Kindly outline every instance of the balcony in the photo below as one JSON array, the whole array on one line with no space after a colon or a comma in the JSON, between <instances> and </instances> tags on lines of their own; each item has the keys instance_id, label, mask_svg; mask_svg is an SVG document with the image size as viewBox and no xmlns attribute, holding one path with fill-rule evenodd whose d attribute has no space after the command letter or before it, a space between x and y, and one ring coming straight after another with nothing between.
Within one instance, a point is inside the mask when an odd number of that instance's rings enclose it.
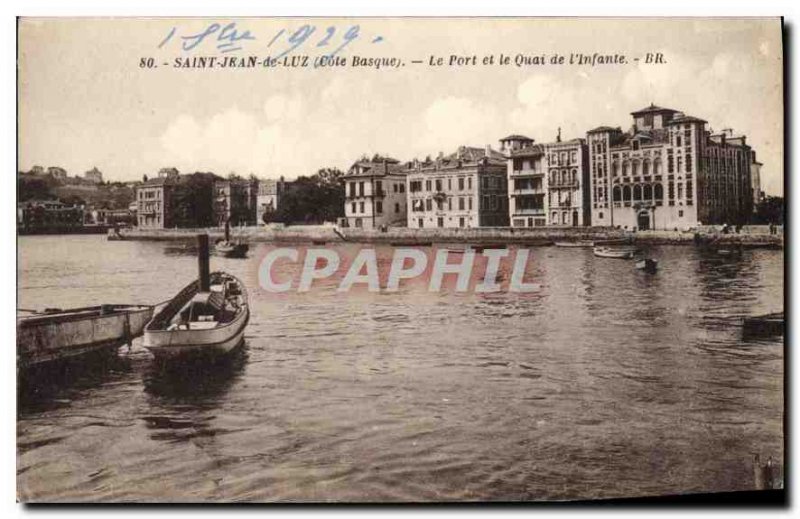
<instances>
[{"instance_id":1,"label":"balcony","mask_svg":"<svg viewBox=\"0 0 800 519\"><path fill-rule=\"evenodd\" d=\"M534 188L527 188L511 189L511 196L524 195L529 195L542 194L542 195L546 193L546 190L542 187L538 187Z\"/></svg>"},{"instance_id":2,"label":"balcony","mask_svg":"<svg viewBox=\"0 0 800 519\"><path fill-rule=\"evenodd\" d=\"M539 216L544 216L545 212L544 208L515 208L513 212L514 215Z\"/></svg>"},{"instance_id":3,"label":"balcony","mask_svg":"<svg viewBox=\"0 0 800 519\"><path fill-rule=\"evenodd\" d=\"M543 170L523 169L518 170L512 170L511 175L515 177L522 176L544 176L545 172Z\"/></svg>"}]
</instances>

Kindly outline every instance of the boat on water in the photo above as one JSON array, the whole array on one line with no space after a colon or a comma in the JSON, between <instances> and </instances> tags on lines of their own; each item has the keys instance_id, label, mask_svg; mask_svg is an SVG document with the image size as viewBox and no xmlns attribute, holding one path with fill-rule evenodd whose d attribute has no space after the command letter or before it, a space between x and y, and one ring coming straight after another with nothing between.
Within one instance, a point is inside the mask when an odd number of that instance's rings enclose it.
<instances>
[{"instance_id":1,"label":"boat on water","mask_svg":"<svg viewBox=\"0 0 800 519\"><path fill-rule=\"evenodd\" d=\"M595 247L595 242L591 240L579 240L572 242L562 241L558 241L553 244L558 247L575 247L575 248L579 247L583 248L590 247Z\"/></svg>"},{"instance_id":2,"label":"boat on water","mask_svg":"<svg viewBox=\"0 0 800 519\"><path fill-rule=\"evenodd\" d=\"M248 244L239 240L232 240L230 234L230 226L229 221L226 221L225 226L225 238L217 240L214 248L215 254L225 257L232 258L245 258L249 248Z\"/></svg>"},{"instance_id":3,"label":"boat on water","mask_svg":"<svg viewBox=\"0 0 800 519\"><path fill-rule=\"evenodd\" d=\"M648 258L642 258L637 260L635 265L636 269L644 271L648 273L656 273L658 266L658 262L656 259Z\"/></svg>"},{"instance_id":4,"label":"boat on water","mask_svg":"<svg viewBox=\"0 0 800 519\"><path fill-rule=\"evenodd\" d=\"M633 259L637 252L637 248L632 246L595 246L593 250L594 255L598 257L620 259Z\"/></svg>"},{"instance_id":5,"label":"boat on water","mask_svg":"<svg viewBox=\"0 0 800 519\"><path fill-rule=\"evenodd\" d=\"M785 325L784 312L776 312L758 316L746 317L743 321L743 333L745 336L754 337L758 336L762 337L778 335L783 335Z\"/></svg>"},{"instance_id":6,"label":"boat on water","mask_svg":"<svg viewBox=\"0 0 800 519\"><path fill-rule=\"evenodd\" d=\"M239 279L225 272L209 273L208 248L208 235L201 235L199 242L199 276L182 290L146 324L144 331L144 346L159 360L168 360L191 357L216 357L231 352L242 342L245 328L248 323L250 314L245 286Z\"/></svg>"},{"instance_id":7,"label":"boat on water","mask_svg":"<svg viewBox=\"0 0 800 519\"><path fill-rule=\"evenodd\" d=\"M104 305L69 309L48 309L43 312L17 318L17 360L19 369L76 357L105 350L110 351L141 335L146 324L152 317L154 307L145 305L108 304Z\"/></svg>"}]
</instances>

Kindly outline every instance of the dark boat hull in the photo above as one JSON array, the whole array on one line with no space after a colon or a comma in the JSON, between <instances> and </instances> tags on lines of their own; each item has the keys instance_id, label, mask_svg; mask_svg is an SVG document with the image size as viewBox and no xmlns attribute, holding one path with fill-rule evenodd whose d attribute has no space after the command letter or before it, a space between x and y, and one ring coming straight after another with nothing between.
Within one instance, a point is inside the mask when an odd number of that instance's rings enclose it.
<instances>
[{"instance_id":1,"label":"dark boat hull","mask_svg":"<svg viewBox=\"0 0 800 519\"><path fill-rule=\"evenodd\" d=\"M105 305L101 307L91 307L75 309L23 318L17 322L17 353L18 367L23 368L74 358L106 349L112 349L126 343L141 335L146 324L152 316L154 310L151 306Z\"/></svg>"}]
</instances>

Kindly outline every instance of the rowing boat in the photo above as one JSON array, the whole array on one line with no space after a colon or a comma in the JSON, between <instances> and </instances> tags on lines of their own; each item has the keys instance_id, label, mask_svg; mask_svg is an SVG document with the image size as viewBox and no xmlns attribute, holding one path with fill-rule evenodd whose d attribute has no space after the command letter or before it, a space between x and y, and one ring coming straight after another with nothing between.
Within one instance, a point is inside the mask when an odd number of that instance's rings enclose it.
<instances>
[{"instance_id":1,"label":"rowing boat","mask_svg":"<svg viewBox=\"0 0 800 519\"><path fill-rule=\"evenodd\" d=\"M107 304L103 305L63 310L59 309L51 309L28 316L17 318L17 355L18 367L23 369L41 364L68 359L104 350L110 351L142 334L144 327L153 315L153 307L144 305Z\"/></svg>"},{"instance_id":2,"label":"rowing boat","mask_svg":"<svg viewBox=\"0 0 800 519\"><path fill-rule=\"evenodd\" d=\"M636 247L594 247L593 251L594 255L598 257L620 259L632 259L635 255L637 251Z\"/></svg>"},{"instance_id":3,"label":"rowing boat","mask_svg":"<svg viewBox=\"0 0 800 519\"><path fill-rule=\"evenodd\" d=\"M209 288L201 287L201 280L195 280L178 293L144 328L144 345L157 359L168 360L180 357L216 356L228 353L242 342L245 328L249 320L249 310L246 291L242 282L232 275L222 272L214 272L209 275Z\"/></svg>"}]
</instances>

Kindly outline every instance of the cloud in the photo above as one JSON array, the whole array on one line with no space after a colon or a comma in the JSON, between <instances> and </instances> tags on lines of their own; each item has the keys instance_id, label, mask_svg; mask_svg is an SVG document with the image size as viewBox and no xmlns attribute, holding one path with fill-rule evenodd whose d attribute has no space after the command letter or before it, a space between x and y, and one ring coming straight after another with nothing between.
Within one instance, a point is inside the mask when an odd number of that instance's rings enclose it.
<instances>
[{"instance_id":1,"label":"cloud","mask_svg":"<svg viewBox=\"0 0 800 519\"><path fill-rule=\"evenodd\" d=\"M461 145L483 146L487 144L494 145L505 127L503 115L489 106L483 105L469 98L449 96L435 100L423 111L421 119L423 131L419 132L415 147L418 153L435 154L439 151L450 153Z\"/></svg>"}]
</instances>

